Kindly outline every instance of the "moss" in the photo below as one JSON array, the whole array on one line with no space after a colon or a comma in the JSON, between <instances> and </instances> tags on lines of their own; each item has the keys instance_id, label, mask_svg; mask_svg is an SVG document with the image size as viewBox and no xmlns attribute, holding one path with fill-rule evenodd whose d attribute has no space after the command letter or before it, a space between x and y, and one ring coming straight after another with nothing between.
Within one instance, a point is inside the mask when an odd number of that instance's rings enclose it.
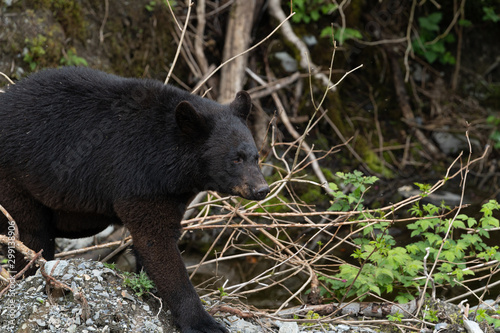
<instances>
[{"instance_id":1,"label":"moss","mask_svg":"<svg viewBox=\"0 0 500 333\"><path fill-rule=\"evenodd\" d=\"M384 178L388 178L389 179L394 178L394 173L389 169L384 166L383 161L381 161L378 155L372 150L368 148L365 148L362 152L363 159L369 168L373 171L377 173L382 175Z\"/></svg>"},{"instance_id":2,"label":"moss","mask_svg":"<svg viewBox=\"0 0 500 333\"><path fill-rule=\"evenodd\" d=\"M23 59L29 66L32 71L41 68L58 66L62 56L63 42L63 37L64 35L57 24L50 24L47 20L47 16L43 15L39 15L31 10L27 10L26 15L31 19L37 21L39 25L44 25L45 29L40 33L32 37L26 37L24 40L24 45L16 45L20 48L14 52L23 52Z\"/></svg>"},{"instance_id":3,"label":"moss","mask_svg":"<svg viewBox=\"0 0 500 333\"><path fill-rule=\"evenodd\" d=\"M32 4L34 9L48 9L53 13L56 20L63 28L67 36L84 41L86 36L86 28L87 24L83 18L82 9L80 2L68 0L34 0Z\"/></svg>"},{"instance_id":4,"label":"moss","mask_svg":"<svg viewBox=\"0 0 500 333\"><path fill-rule=\"evenodd\" d=\"M309 186L307 187L308 191L301 195L300 194L300 199L304 201L307 204L317 204L327 200L327 198L323 191L320 187L316 186Z\"/></svg>"}]
</instances>

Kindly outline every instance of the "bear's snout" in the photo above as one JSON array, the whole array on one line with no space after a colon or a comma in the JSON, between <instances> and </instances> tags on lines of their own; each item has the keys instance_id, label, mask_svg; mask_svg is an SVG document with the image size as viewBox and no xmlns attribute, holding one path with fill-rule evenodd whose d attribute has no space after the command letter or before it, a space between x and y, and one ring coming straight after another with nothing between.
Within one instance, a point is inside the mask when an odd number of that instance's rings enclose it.
<instances>
[{"instance_id":1,"label":"bear's snout","mask_svg":"<svg viewBox=\"0 0 500 333\"><path fill-rule=\"evenodd\" d=\"M253 195L256 201L257 200L261 200L263 199L269 194L270 190L269 186L267 184L263 186L255 189L253 191Z\"/></svg>"}]
</instances>

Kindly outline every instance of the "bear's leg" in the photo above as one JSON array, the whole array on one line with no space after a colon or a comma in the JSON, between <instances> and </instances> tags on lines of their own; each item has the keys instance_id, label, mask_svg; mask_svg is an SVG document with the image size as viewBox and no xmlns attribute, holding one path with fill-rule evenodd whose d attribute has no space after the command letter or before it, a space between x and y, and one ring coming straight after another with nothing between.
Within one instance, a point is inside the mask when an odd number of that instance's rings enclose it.
<instances>
[{"instance_id":1,"label":"bear's leg","mask_svg":"<svg viewBox=\"0 0 500 333\"><path fill-rule=\"evenodd\" d=\"M51 224L51 218L52 214L51 210L33 199L32 197L4 181L0 181L0 203L9 213L16 222L18 228L20 240L29 248L37 252L43 249L42 255L45 259L49 260L53 259L55 247L54 238L54 230ZM14 271L18 272L25 267L28 262L24 259L22 255L16 252L15 256ZM8 235L8 220L2 215L0 218L0 232ZM35 273L37 268L33 267L27 271L27 275Z\"/></svg>"},{"instance_id":2,"label":"bear's leg","mask_svg":"<svg viewBox=\"0 0 500 333\"><path fill-rule=\"evenodd\" d=\"M223 333L228 332L223 326L219 324L204 310L198 295L190 281L179 251L177 245L178 238L180 233L180 223L186 202L180 202L175 199L140 201L134 200L115 204L115 210L118 216L131 233L133 238L134 246L146 271L155 284L162 298L167 304L173 315L175 321L183 333Z\"/></svg>"}]
</instances>

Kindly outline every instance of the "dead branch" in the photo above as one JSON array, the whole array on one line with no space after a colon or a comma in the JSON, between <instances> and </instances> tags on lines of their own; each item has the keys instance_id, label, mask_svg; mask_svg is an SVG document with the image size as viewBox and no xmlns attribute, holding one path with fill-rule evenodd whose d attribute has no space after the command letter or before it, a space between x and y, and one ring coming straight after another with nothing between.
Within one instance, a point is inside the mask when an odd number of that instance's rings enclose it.
<instances>
[{"instance_id":1,"label":"dead branch","mask_svg":"<svg viewBox=\"0 0 500 333\"><path fill-rule=\"evenodd\" d=\"M124 239L119 241L111 242L106 243L92 246L70 251L62 252L55 254L54 258L61 258L68 257L74 255L80 254L91 251L99 249L110 248L110 247L119 246L126 242L127 245L131 245L131 236L129 236Z\"/></svg>"},{"instance_id":2,"label":"dead branch","mask_svg":"<svg viewBox=\"0 0 500 333\"><path fill-rule=\"evenodd\" d=\"M223 305L218 305L213 307L210 311L208 311L212 316L218 312L225 312L236 316L240 318L247 319L254 318L255 314L251 312L242 312L244 311L229 306Z\"/></svg>"},{"instance_id":3,"label":"dead branch","mask_svg":"<svg viewBox=\"0 0 500 333\"><path fill-rule=\"evenodd\" d=\"M30 260L30 261L37 256L37 253L26 246L25 247L24 243L18 240L13 240L13 239L6 236L0 234L0 244L9 245L7 246L12 247L14 248L16 252L18 252L23 255L25 259ZM36 261L36 263L41 265L41 264L46 262L46 261L43 257L39 257Z\"/></svg>"},{"instance_id":4,"label":"dead branch","mask_svg":"<svg viewBox=\"0 0 500 333\"><path fill-rule=\"evenodd\" d=\"M328 316L334 313L336 313L341 316L363 316L379 318L384 318L388 315L393 315L399 312L406 318L412 318L417 308L417 304L416 300L413 300L408 303L404 304L367 302L341 303L333 303L321 305L305 305L280 311L277 315L281 317L288 318L295 316L293 315L303 316L312 311L322 316Z\"/></svg>"},{"instance_id":5,"label":"dead branch","mask_svg":"<svg viewBox=\"0 0 500 333\"><path fill-rule=\"evenodd\" d=\"M189 21L189 18L191 11L193 3L189 0L187 0L188 10L187 16L185 22L184 27L183 27L180 39L179 44L170 69L168 74L165 80L164 84L167 84L174 68L179 55L180 51L182 47L182 43L184 39L185 34L187 30L187 26Z\"/></svg>"}]
</instances>

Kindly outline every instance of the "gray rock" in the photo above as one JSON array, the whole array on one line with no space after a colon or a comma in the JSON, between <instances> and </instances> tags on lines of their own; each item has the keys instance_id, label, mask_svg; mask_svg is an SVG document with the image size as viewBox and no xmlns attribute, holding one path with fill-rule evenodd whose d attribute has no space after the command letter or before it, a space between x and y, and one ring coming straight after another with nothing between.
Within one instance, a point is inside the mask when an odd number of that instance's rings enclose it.
<instances>
[{"instance_id":1,"label":"gray rock","mask_svg":"<svg viewBox=\"0 0 500 333\"><path fill-rule=\"evenodd\" d=\"M299 328L297 323L295 322L284 322L281 326L279 330L279 333L297 333L299 332Z\"/></svg>"},{"instance_id":2,"label":"gray rock","mask_svg":"<svg viewBox=\"0 0 500 333\"><path fill-rule=\"evenodd\" d=\"M476 322L468 320L464 320L464 325L468 333L484 333L483 331Z\"/></svg>"},{"instance_id":3,"label":"gray rock","mask_svg":"<svg viewBox=\"0 0 500 333\"><path fill-rule=\"evenodd\" d=\"M226 324L230 329L231 332L252 333L258 333L262 332L262 328L255 325L240 318L233 316L229 317L226 321L230 325Z\"/></svg>"},{"instance_id":4,"label":"gray rock","mask_svg":"<svg viewBox=\"0 0 500 333\"><path fill-rule=\"evenodd\" d=\"M66 270L69 264L68 261L64 260L51 260L53 261L48 261L44 266L44 272L55 277L58 276L63 276L66 272ZM52 269L54 269L53 273Z\"/></svg>"},{"instance_id":5,"label":"gray rock","mask_svg":"<svg viewBox=\"0 0 500 333\"><path fill-rule=\"evenodd\" d=\"M286 52L277 52L276 54L275 52L275 57L281 61L281 64L285 71L290 72L295 72L298 70L298 66L297 62L291 55Z\"/></svg>"}]
</instances>

